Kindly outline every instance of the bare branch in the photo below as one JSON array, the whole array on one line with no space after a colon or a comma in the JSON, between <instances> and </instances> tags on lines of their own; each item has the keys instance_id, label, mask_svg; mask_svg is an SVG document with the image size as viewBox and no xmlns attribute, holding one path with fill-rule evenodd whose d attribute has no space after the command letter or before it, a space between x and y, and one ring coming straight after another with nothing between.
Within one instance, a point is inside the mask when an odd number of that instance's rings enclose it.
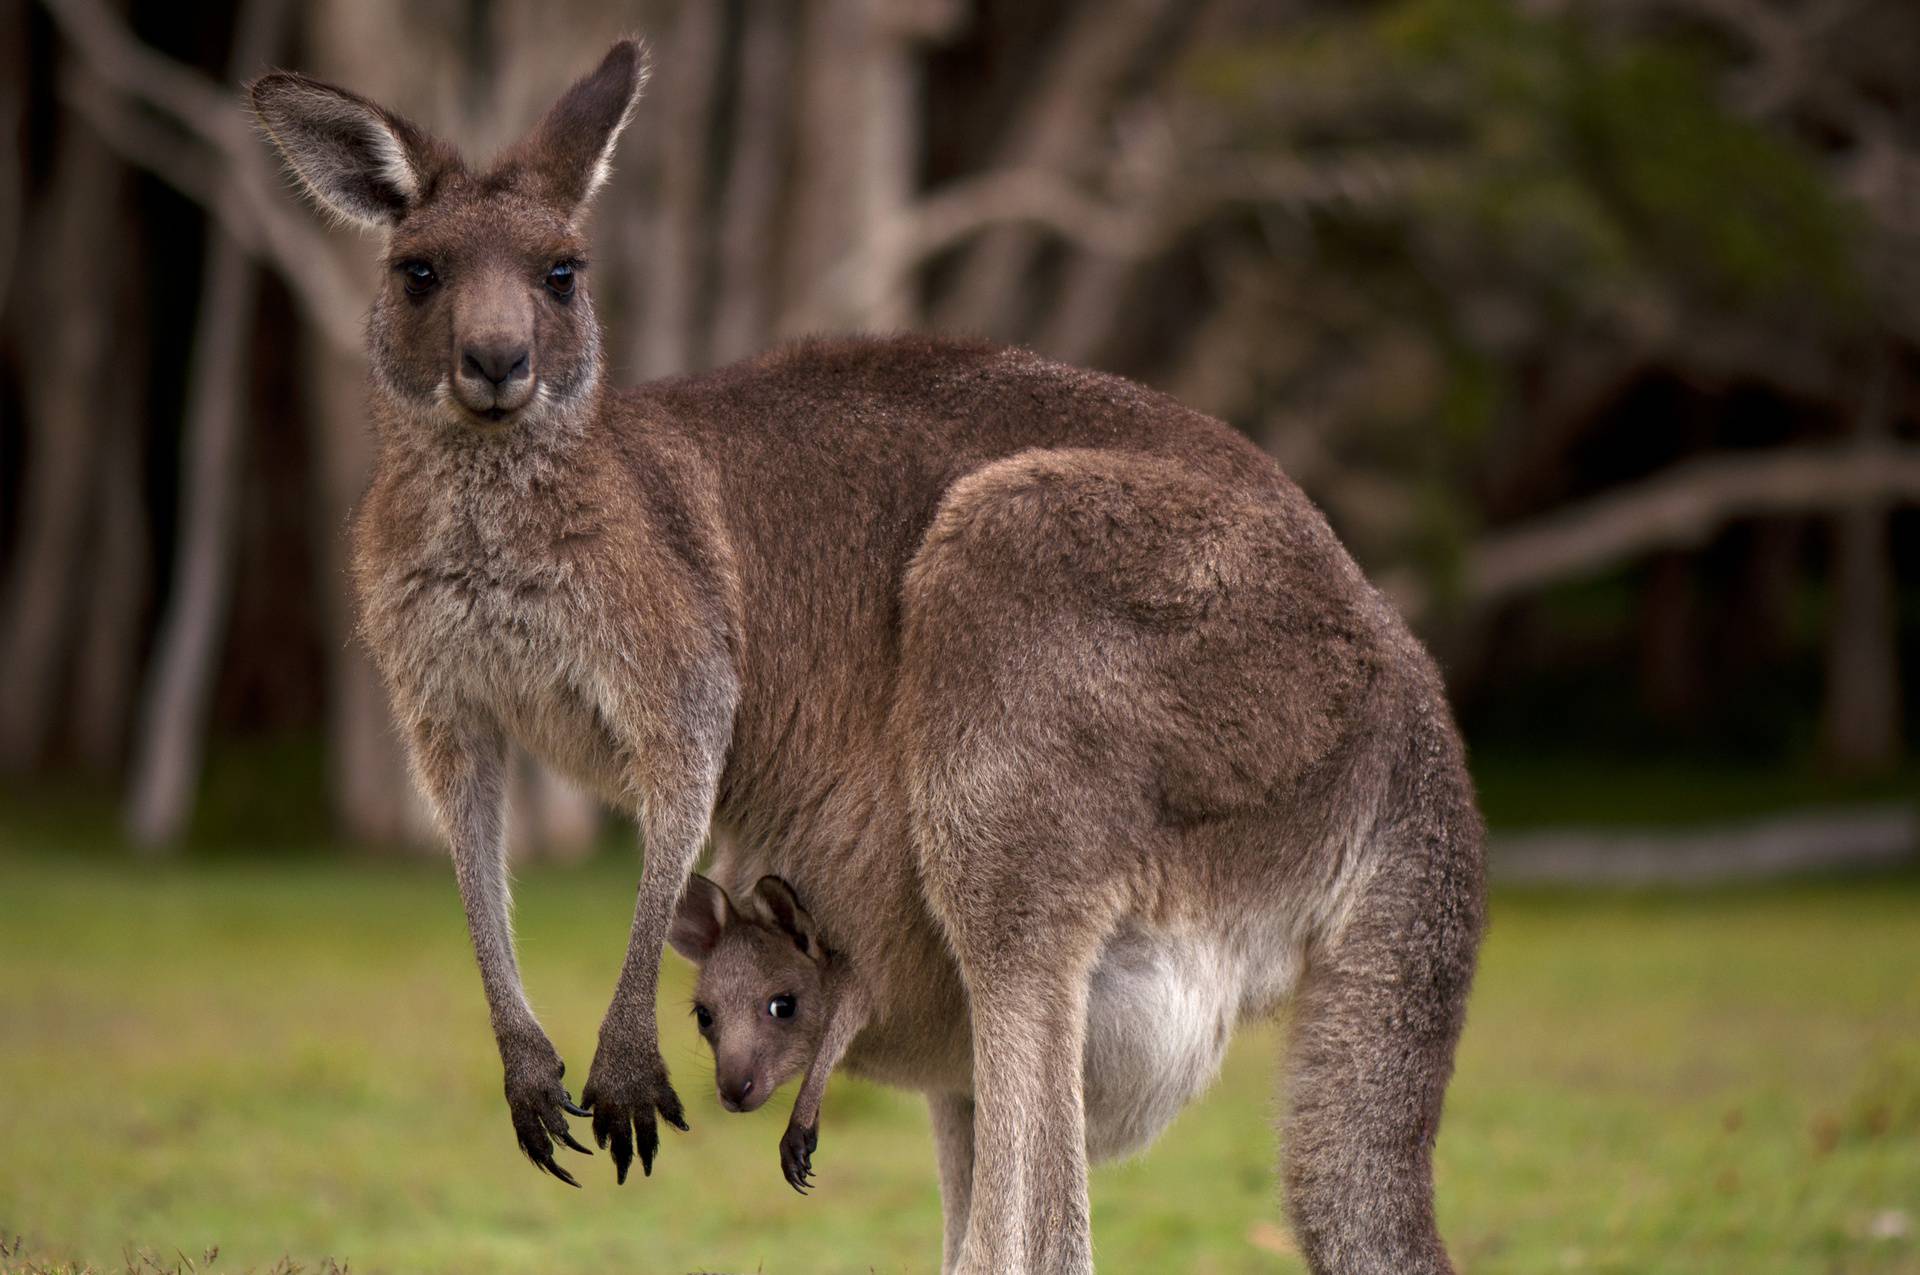
<instances>
[{"instance_id":1,"label":"bare branch","mask_svg":"<svg viewBox=\"0 0 1920 1275\"><path fill-rule=\"evenodd\" d=\"M177 119L182 125L229 153L254 146L251 130L233 95L212 79L147 47L102 0L41 0L61 31L97 75Z\"/></svg>"},{"instance_id":2,"label":"bare branch","mask_svg":"<svg viewBox=\"0 0 1920 1275\"><path fill-rule=\"evenodd\" d=\"M884 269L897 284L928 261L988 230L1013 224L1041 228L1093 253L1123 260L1147 259L1223 208L1239 205L1271 206L1297 215L1328 205L1371 207L1403 198L1416 183L1432 179L1431 163L1412 154L1371 156L1334 163L1275 161L1209 174L1171 174L1165 190L1130 207L1115 206L1046 169L1022 168L991 172L960 180L922 197L835 263L814 297L843 296L852 277ZM789 321L788 328L810 326Z\"/></svg>"},{"instance_id":3,"label":"bare branch","mask_svg":"<svg viewBox=\"0 0 1920 1275\"><path fill-rule=\"evenodd\" d=\"M1076 159L1101 152L1098 133L1105 114L1144 50L1166 56L1168 48L1153 49L1171 6L1167 0L1105 0L1076 6L1034 82L1034 87L1009 121L992 165L1003 170L1073 171ZM1019 233L1021 219L1008 219L1003 232L989 235L971 250L953 292L939 308L941 326L995 332L1006 325L995 320L1018 308L1017 285L1038 244L1030 233Z\"/></svg>"},{"instance_id":4,"label":"bare branch","mask_svg":"<svg viewBox=\"0 0 1920 1275\"><path fill-rule=\"evenodd\" d=\"M1463 598L1471 605L1482 606L1557 582L1594 573L1655 549L1691 547L1700 544L1731 520L1762 515L1837 511L1868 502L1920 502L1920 446L1879 444L1841 448L1782 448L1754 455L1723 456L1678 466L1641 483L1591 499L1520 527L1492 534L1468 551ZM1382 576L1384 588L1409 613L1421 612L1429 600L1409 575L1394 573Z\"/></svg>"},{"instance_id":5,"label":"bare branch","mask_svg":"<svg viewBox=\"0 0 1920 1275\"><path fill-rule=\"evenodd\" d=\"M151 172L203 206L241 248L282 274L315 325L344 350L359 348L362 283L338 268L323 231L286 199L236 96L210 78L147 48L101 0L41 0L79 54L84 69L63 77L62 93L125 161ZM136 103L161 112L213 152L213 157L197 156L187 141L147 122L126 104Z\"/></svg>"}]
</instances>

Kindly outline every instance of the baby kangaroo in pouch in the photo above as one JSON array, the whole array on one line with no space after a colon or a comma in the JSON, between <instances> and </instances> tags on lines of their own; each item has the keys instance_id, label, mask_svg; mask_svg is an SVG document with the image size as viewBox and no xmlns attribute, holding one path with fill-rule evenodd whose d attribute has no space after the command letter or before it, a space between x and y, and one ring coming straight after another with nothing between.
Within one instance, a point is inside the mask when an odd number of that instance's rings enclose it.
<instances>
[{"instance_id":1,"label":"baby kangaroo in pouch","mask_svg":"<svg viewBox=\"0 0 1920 1275\"><path fill-rule=\"evenodd\" d=\"M776 876L762 876L738 909L722 886L696 873L680 903L668 938L673 948L700 968L693 1010L700 1033L714 1051L717 1091L727 1111L757 1110L780 1084L805 1073L780 1145L781 1170L789 1184L804 1195L811 1179L811 1157L817 1146L820 1107L829 1076L869 1017L865 995L843 954L831 952L787 883Z\"/></svg>"},{"instance_id":2,"label":"baby kangaroo in pouch","mask_svg":"<svg viewBox=\"0 0 1920 1275\"><path fill-rule=\"evenodd\" d=\"M734 366L632 387L611 385L593 296L587 218L647 79L641 46L622 40L512 147L481 164L379 103L293 73L270 73L249 88L257 120L317 204L379 236L382 268L366 325L375 464L351 532L360 631L381 671L414 771L449 847L499 1057L512 1136L535 1165L569 1184L570 1117L588 1118L619 1179L654 1168L660 1122L687 1127L659 1047L655 1004L668 940L702 964L700 1007L724 1105L751 1110L785 1079L805 1075L782 1149L783 1173L806 1186L825 1080L834 1068L927 1095L943 1202L942 1269L952 1275L1082 1275L1093 1268L1087 1164L1144 1147L1215 1077L1234 1028L1288 1009L1282 1184L1300 1249L1314 1275L1443 1275L1452 1269L1434 1221L1432 1156L1483 927L1482 828L1444 688L1432 660L1276 462L1233 428L1136 383L984 343L916 335L800 340ZM645 853L623 958L578 1101L521 984L510 917L503 806L514 743L635 818ZM709 840L731 896L692 873Z\"/></svg>"}]
</instances>

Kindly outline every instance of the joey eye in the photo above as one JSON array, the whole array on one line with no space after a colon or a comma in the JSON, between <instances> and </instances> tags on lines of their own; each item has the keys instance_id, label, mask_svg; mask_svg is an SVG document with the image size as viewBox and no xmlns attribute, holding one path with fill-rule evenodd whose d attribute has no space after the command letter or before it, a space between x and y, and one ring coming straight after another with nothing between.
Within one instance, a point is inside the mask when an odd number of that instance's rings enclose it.
<instances>
[{"instance_id":1,"label":"joey eye","mask_svg":"<svg viewBox=\"0 0 1920 1275\"><path fill-rule=\"evenodd\" d=\"M576 265L570 261L562 261L552 266L546 277L546 285L558 298L568 298L574 293Z\"/></svg>"},{"instance_id":2,"label":"joey eye","mask_svg":"<svg viewBox=\"0 0 1920 1275\"><path fill-rule=\"evenodd\" d=\"M416 259L410 259L400 263L397 268L403 276L403 285L408 294L416 296L423 295L432 289L438 281L436 273L427 261Z\"/></svg>"},{"instance_id":3,"label":"joey eye","mask_svg":"<svg viewBox=\"0 0 1920 1275\"><path fill-rule=\"evenodd\" d=\"M796 1011L796 1003L793 996L785 994L780 994L771 998L768 1007L769 1014L776 1019L791 1019Z\"/></svg>"},{"instance_id":4,"label":"joey eye","mask_svg":"<svg viewBox=\"0 0 1920 1275\"><path fill-rule=\"evenodd\" d=\"M709 1010L704 1005L696 1005L693 1010L699 1029L704 1032L711 1029L713 1018Z\"/></svg>"}]
</instances>

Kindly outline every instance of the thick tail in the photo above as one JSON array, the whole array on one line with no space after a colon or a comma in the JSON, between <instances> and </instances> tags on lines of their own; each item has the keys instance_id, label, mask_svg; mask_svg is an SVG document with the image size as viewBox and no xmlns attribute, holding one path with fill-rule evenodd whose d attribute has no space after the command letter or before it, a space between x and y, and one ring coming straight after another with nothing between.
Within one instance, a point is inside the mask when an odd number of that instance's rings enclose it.
<instances>
[{"instance_id":1,"label":"thick tail","mask_svg":"<svg viewBox=\"0 0 1920 1275\"><path fill-rule=\"evenodd\" d=\"M1456 737L1442 715L1426 720L1397 762L1371 850L1374 865L1343 927L1310 958L1295 1003L1290 1043L1290 1109L1283 1129L1288 1203L1299 1242L1315 1275L1437 1275L1452 1269L1434 1223L1432 1154L1484 923L1483 833Z\"/></svg>"}]
</instances>

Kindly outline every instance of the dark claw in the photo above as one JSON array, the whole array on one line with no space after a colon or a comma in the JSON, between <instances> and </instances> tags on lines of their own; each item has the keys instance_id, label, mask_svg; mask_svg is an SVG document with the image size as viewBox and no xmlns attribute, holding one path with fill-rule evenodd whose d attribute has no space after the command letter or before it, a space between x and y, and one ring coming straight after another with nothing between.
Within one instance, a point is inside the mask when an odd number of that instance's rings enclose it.
<instances>
[{"instance_id":1,"label":"dark claw","mask_svg":"<svg viewBox=\"0 0 1920 1275\"><path fill-rule=\"evenodd\" d=\"M520 1139L521 1148L535 1167L558 1178L562 1181L577 1188L579 1184L565 1169L554 1161L551 1144L543 1137L536 1141L524 1136Z\"/></svg>"},{"instance_id":2,"label":"dark claw","mask_svg":"<svg viewBox=\"0 0 1920 1275\"><path fill-rule=\"evenodd\" d=\"M644 1175L650 1177L651 1167L659 1146L657 1130L651 1113L646 1113L642 1118L636 1121L635 1128L638 1139L638 1151L641 1161Z\"/></svg>"},{"instance_id":3,"label":"dark claw","mask_svg":"<svg viewBox=\"0 0 1920 1275\"><path fill-rule=\"evenodd\" d=\"M622 1185L626 1181L633 1158L633 1145L631 1127L626 1119L622 1119L610 1130L611 1152L616 1168L617 1183Z\"/></svg>"},{"instance_id":4,"label":"dark claw","mask_svg":"<svg viewBox=\"0 0 1920 1275\"><path fill-rule=\"evenodd\" d=\"M589 1155L593 1154L592 1150L578 1142L568 1129L563 1128L553 1135L564 1145L576 1152Z\"/></svg>"},{"instance_id":5,"label":"dark claw","mask_svg":"<svg viewBox=\"0 0 1920 1275\"><path fill-rule=\"evenodd\" d=\"M656 1104L660 1115L668 1123L682 1132L689 1132L689 1126L685 1119L682 1105L676 1093L670 1086L665 1086Z\"/></svg>"},{"instance_id":6,"label":"dark claw","mask_svg":"<svg viewBox=\"0 0 1920 1275\"><path fill-rule=\"evenodd\" d=\"M570 1095L563 1091L562 1109L570 1115L583 1118L591 1115L590 1111L576 1104Z\"/></svg>"}]
</instances>

